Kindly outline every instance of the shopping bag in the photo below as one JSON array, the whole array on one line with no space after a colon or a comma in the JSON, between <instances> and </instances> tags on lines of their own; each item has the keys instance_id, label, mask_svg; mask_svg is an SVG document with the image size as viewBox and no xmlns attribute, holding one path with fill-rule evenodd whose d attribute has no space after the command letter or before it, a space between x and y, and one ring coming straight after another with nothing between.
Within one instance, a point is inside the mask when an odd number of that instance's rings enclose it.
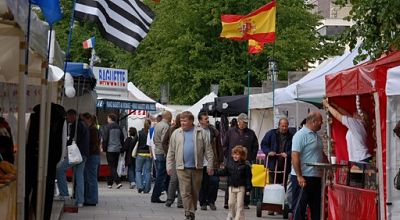
<instances>
[{"instance_id":1,"label":"shopping bag","mask_svg":"<svg viewBox=\"0 0 400 220\"><path fill-rule=\"evenodd\" d=\"M266 171L267 171L263 164L253 164L252 167L252 186L255 187L264 187L266 184Z\"/></svg>"},{"instance_id":2,"label":"shopping bag","mask_svg":"<svg viewBox=\"0 0 400 220\"><path fill-rule=\"evenodd\" d=\"M81 154L78 147L75 142L74 140L71 145L67 146L68 156L69 165L70 164L77 164L81 163L83 159L82 158Z\"/></svg>"},{"instance_id":3,"label":"shopping bag","mask_svg":"<svg viewBox=\"0 0 400 220\"><path fill-rule=\"evenodd\" d=\"M117 167L117 172L118 176L126 176L127 174L127 169L125 165L125 152L124 154L120 154Z\"/></svg>"}]
</instances>

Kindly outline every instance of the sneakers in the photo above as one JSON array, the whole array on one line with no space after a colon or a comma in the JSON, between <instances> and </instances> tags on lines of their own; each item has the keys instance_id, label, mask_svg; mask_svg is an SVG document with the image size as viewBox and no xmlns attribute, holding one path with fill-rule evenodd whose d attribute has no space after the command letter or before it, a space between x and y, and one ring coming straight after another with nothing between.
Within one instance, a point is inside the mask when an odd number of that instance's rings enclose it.
<instances>
[{"instance_id":1,"label":"sneakers","mask_svg":"<svg viewBox=\"0 0 400 220\"><path fill-rule=\"evenodd\" d=\"M108 188L111 189L112 187L112 185L108 185Z\"/></svg>"},{"instance_id":2,"label":"sneakers","mask_svg":"<svg viewBox=\"0 0 400 220\"><path fill-rule=\"evenodd\" d=\"M171 207L172 203L171 201L166 201L165 206L167 207Z\"/></svg>"},{"instance_id":3,"label":"sneakers","mask_svg":"<svg viewBox=\"0 0 400 220\"><path fill-rule=\"evenodd\" d=\"M59 195L56 199L56 200L65 201L69 200L72 198L69 196L63 196Z\"/></svg>"},{"instance_id":4,"label":"sneakers","mask_svg":"<svg viewBox=\"0 0 400 220\"><path fill-rule=\"evenodd\" d=\"M135 182L131 182L130 185L130 189L134 189L136 186Z\"/></svg>"},{"instance_id":5,"label":"sneakers","mask_svg":"<svg viewBox=\"0 0 400 220\"><path fill-rule=\"evenodd\" d=\"M201 210L207 210L207 205L201 205Z\"/></svg>"},{"instance_id":6,"label":"sneakers","mask_svg":"<svg viewBox=\"0 0 400 220\"><path fill-rule=\"evenodd\" d=\"M121 185L123 184L119 183L116 188L119 189L123 186Z\"/></svg>"},{"instance_id":7,"label":"sneakers","mask_svg":"<svg viewBox=\"0 0 400 220\"><path fill-rule=\"evenodd\" d=\"M78 203L77 205L79 208L83 207L83 204L82 203Z\"/></svg>"},{"instance_id":8,"label":"sneakers","mask_svg":"<svg viewBox=\"0 0 400 220\"><path fill-rule=\"evenodd\" d=\"M215 211L216 209L216 208L215 204L210 204L209 203L210 209Z\"/></svg>"}]
</instances>

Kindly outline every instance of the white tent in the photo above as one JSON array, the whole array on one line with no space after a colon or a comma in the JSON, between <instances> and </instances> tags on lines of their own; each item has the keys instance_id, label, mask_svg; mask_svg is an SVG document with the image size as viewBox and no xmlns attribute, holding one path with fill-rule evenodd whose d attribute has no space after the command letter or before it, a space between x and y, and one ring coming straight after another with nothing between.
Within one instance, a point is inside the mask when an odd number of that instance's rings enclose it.
<instances>
[{"instance_id":1,"label":"white tent","mask_svg":"<svg viewBox=\"0 0 400 220\"><path fill-rule=\"evenodd\" d=\"M270 93L252 94L250 95L249 100L250 119L250 123L249 127L254 130L258 139L260 143L265 133L273 127L273 115L272 92L268 92Z\"/></svg>"},{"instance_id":2,"label":"white tent","mask_svg":"<svg viewBox=\"0 0 400 220\"><path fill-rule=\"evenodd\" d=\"M131 82L129 82L128 85L128 91L131 93L127 96L130 98L133 98L138 100L152 102L156 102L145 94L139 89ZM174 114L176 111L177 110L168 107L157 102L156 103L156 107L158 111L162 111L165 110L169 111Z\"/></svg>"},{"instance_id":3,"label":"white tent","mask_svg":"<svg viewBox=\"0 0 400 220\"><path fill-rule=\"evenodd\" d=\"M387 198L387 203L392 204L387 206L387 216L391 217L387 219L400 219L400 196L399 192L394 186L393 181L400 167L399 163L400 157L400 151L398 150L400 145L400 138L394 135L392 131L400 119L400 67L396 67L388 70L386 86L387 104L387 118L386 122L387 124L386 141L387 145L386 152L387 164L386 162L387 172L387 187L386 185L387 190L386 194Z\"/></svg>"},{"instance_id":4,"label":"white tent","mask_svg":"<svg viewBox=\"0 0 400 220\"><path fill-rule=\"evenodd\" d=\"M47 24L39 19L35 13L32 12L30 26L31 25L29 51L29 66L24 66L25 48L26 42L24 37L27 32L28 1L16 0L0 0L0 15L8 14L0 22L0 49L2 52L0 56L0 81L9 88L14 87L9 83L15 83L17 87L16 91L18 94L15 104L18 108L18 120L17 125L18 129L17 140L18 149L17 156L18 180L17 189L17 219L24 219L25 165L26 121L26 113L27 99L32 100L27 95L27 85L40 85L40 96L42 107L47 102L46 110L42 110L40 116L39 152L38 189L38 201L36 215L38 219L42 219L45 184L46 168L47 161L48 139L50 119L50 103L54 97L50 95L54 89L57 89L57 85L50 83L46 86L44 75L43 63L47 60L48 32L49 28ZM63 64L63 55L57 43L51 45L51 47L55 54L51 53L51 63L61 67ZM56 74L59 69L51 67L50 74ZM13 20L6 20L11 17L7 10L11 12ZM60 78L55 76L50 78L56 80ZM28 76L23 72L28 69Z\"/></svg>"},{"instance_id":5,"label":"white tent","mask_svg":"<svg viewBox=\"0 0 400 220\"><path fill-rule=\"evenodd\" d=\"M317 98L322 98L325 94L325 77L326 75L350 68L354 66L353 60L358 54L359 45L350 52L345 52L343 55L335 57L333 59L325 61L315 69L306 75L298 81L284 88L276 89L275 92L275 105L294 103L296 99L300 99ZM368 61L367 59L360 63Z\"/></svg>"},{"instance_id":6,"label":"white tent","mask_svg":"<svg viewBox=\"0 0 400 220\"><path fill-rule=\"evenodd\" d=\"M214 92L212 92L202 98L197 102L189 108L185 110L191 112L195 117L196 118L198 114L203 107L203 104L210 102L214 102L214 100L217 96L218 97Z\"/></svg>"}]
</instances>

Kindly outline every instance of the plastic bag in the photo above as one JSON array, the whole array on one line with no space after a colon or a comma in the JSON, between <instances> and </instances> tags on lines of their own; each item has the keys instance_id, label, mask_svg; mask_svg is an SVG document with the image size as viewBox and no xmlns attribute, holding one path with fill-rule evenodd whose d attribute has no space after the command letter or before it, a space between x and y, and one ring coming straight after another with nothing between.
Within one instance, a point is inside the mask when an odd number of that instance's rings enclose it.
<instances>
[{"instance_id":1,"label":"plastic bag","mask_svg":"<svg viewBox=\"0 0 400 220\"><path fill-rule=\"evenodd\" d=\"M80 152L78 147L75 142L74 140L71 145L67 146L68 156L68 157L69 164L78 164L82 162L83 160Z\"/></svg>"},{"instance_id":2,"label":"plastic bag","mask_svg":"<svg viewBox=\"0 0 400 220\"><path fill-rule=\"evenodd\" d=\"M125 165L125 152L124 154L120 154L117 167L117 172L118 176L126 176L127 174L127 169Z\"/></svg>"}]
</instances>

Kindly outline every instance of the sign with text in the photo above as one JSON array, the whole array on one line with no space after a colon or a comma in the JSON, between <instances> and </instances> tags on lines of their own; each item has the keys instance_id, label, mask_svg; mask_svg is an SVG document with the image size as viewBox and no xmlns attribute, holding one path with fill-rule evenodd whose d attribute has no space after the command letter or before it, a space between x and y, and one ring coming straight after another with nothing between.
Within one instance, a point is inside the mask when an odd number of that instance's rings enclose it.
<instances>
[{"instance_id":1,"label":"sign with text","mask_svg":"<svg viewBox=\"0 0 400 220\"><path fill-rule=\"evenodd\" d=\"M99 99L98 99L97 100L96 108L116 109L135 110L155 111L156 111L156 108L155 103L143 102L134 101L122 100Z\"/></svg>"},{"instance_id":2,"label":"sign with text","mask_svg":"<svg viewBox=\"0 0 400 220\"><path fill-rule=\"evenodd\" d=\"M114 88L126 89L128 81L128 71L123 69L118 69L102 67L93 67L93 72L97 80L96 88L109 88L116 89Z\"/></svg>"}]
</instances>

